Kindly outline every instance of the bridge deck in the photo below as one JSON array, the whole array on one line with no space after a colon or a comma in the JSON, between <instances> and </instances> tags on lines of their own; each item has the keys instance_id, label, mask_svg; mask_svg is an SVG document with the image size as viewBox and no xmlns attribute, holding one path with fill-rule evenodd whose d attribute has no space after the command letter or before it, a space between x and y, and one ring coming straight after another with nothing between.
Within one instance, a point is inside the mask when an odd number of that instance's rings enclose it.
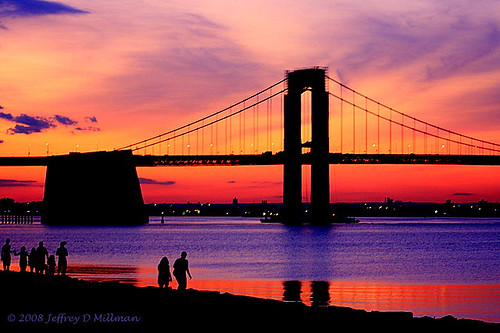
<instances>
[{"instance_id":1,"label":"bridge deck","mask_svg":"<svg viewBox=\"0 0 500 333\"><path fill-rule=\"evenodd\" d=\"M470 165L500 165L500 156L496 155L432 155L410 154L351 154L329 153L329 164L427 164ZM155 167L160 166L171 167L178 166L217 166L240 165L282 165L284 160L282 152L274 154L266 153L259 155L194 155L190 156L170 155L133 155L134 164L138 167ZM46 166L48 162L52 157L0 157L0 166ZM303 154L303 164L310 164L310 154ZM73 153L69 155L81 155Z\"/></svg>"},{"instance_id":2,"label":"bridge deck","mask_svg":"<svg viewBox=\"0 0 500 333\"><path fill-rule=\"evenodd\" d=\"M500 156L468 155L427 155L405 154L351 154L329 153L329 164L439 164L462 165L500 165ZM166 156L138 155L134 156L137 166L191 166L224 165L283 165L283 153L272 154L268 153L259 155L246 155L180 156L164 155ZM303 154L303 164L310 164L311 154Z\"/></svg>"}]
</instances>

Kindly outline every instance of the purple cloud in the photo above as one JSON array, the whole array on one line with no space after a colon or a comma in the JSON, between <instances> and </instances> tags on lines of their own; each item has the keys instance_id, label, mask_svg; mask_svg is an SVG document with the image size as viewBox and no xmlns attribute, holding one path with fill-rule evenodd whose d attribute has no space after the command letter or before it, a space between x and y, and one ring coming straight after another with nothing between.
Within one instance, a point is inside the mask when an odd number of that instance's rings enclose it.
<instances>
[{"instance_id":1,"label":"purple cloud","mask_svg":"<svg viewBox=\"0 0 500 333\"><path fill-rule=\"evenodd\" d=\"M74 130L81 131L100 131L100 129L92 126L82 127L77 127L78 121L62 115L55 115L49 118L45 117L22 114L15 116L9 113L0 112L0 118L15 123L14 127L9 128L6 132L12 135L17 134L29 134L42 132L51 128L55 128L60 125L69 126L74 126Z\"/></svg>"},{"instance_id":2,"label":"purple cloud","mask_svg":"<svg viewBox=\"0 0 500 333\"><path fill-rule=\"evenodd\" d=\"M55 126L50 119L42 117L35 116L31 116L24 114L17 116L13 116L10 114L1 113L0 117L7 120L17 123L14 127L8 129L8 133L13 134L25 134L38 133L42 131Z\"/></svg>"},{"instance_id":3,"label":"purple cloud","mask_svg":"<svg viewBox=\"0 0 500 333\"><path fill-rule=\"evenodd\" d=\"M0 17L23 17L47 15L74 14L85 14L89 12L83 10L77 9L59 2L36 0L3 0L0 6Z\"/></svg>"},{"instance_id":4,"label":"purple cloud","mask_svg":"<svg viewBox=\"0 0 500 333\"><path fill-rule=\"evenodd\" d=\"M87 126L85 127L75 127L74 129L78 131L92 131L96 132L97 131L101 131L101 129L97 127L91 126Z\"/></svg>"},{"instance_id":5,"label":"purple cloud","mask_svg":"<svg viewBox=\"0 0 500 333\"><path fill-rule=\"evenodd\" d=\"M0 119L11 120L13 119L13 116L10 114L2 112L0 112ZM3 110L3 107L2 108Z\"/></svg>"},{"instance_id":6,"label":"purple cloud","mask_svg":"<svg viewBox=\"0 0 500 333\"><path fill-rule=\"evenodd\" d=\"M65 125L74 125L78 122L71 119L68 117L59 115L55 115L54 118L58 123Z\"/></svg>"}]
</instances>

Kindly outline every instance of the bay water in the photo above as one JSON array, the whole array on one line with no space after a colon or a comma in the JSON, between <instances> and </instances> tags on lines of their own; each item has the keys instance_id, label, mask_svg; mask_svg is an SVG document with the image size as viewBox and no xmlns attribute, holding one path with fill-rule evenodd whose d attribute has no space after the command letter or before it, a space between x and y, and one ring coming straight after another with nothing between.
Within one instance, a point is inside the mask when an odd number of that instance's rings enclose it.
<instances>
[{"instance_id":1,"label":"bay water","mask_svg":"<svg viewBox=\"0 0 500 333\"><path fill-rule=\"evenodd\" d=\"M141 226L47 226L37 223L29 225L0 225L0 241L11 237L12 249L19 250L22 245L29 250L43 241L50 254L54 254L61 241L66 241L69 254L68 275L89 280L116 280L141 286L157 286L157 265L163 256L169 257L171 267L182 251L186 250L193 279L188 281L187 287L289 301L299 301L311 305L333 305L380 311L411 311L417 316L440 317L450 315L460 318L476 319L500 323L500 219L475 218L360 218L360 224L335 224L323 227L305 226L290 226L261 222L255 218L221 217L166 217L162 224L160 218L152 217L149 224ZM14 256L12 270L18 270L18 259ZM175 280L170 286L176 287Z\"/></svg>"}]
</instances>

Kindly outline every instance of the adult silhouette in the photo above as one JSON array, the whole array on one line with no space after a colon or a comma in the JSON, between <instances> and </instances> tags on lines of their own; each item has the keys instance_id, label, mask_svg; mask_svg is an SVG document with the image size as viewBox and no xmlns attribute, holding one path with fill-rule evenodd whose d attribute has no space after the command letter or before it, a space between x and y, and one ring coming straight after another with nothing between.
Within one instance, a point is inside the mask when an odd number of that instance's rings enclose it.
<instances>
[{"instance_id":1,"label":"adult silhouette","mask_svg":"<svg viewBox=\"0 0 500 333\"><path fill-rule=\"evenodd\" d=\"M58 256L58 265L57 274L60 275L58 274L66 275L67 265L67 261L66 257L68 256L68 250L64 247L67 243L63 241L63 242L60 243L60 247L56 250L56 256Z\"/></svg>"},{"instance_id":2,"label":"adult silhouette","mask_svg":"<svg viewBox=\"0 0 500 333\"><path fill-rule=\"evenodd\" d=\"M14 251L11 251L10 238L7 238L4 245L2 246L1 253L1 258L3 265L3 269L4 271L8 271L10 270L11 260L11 253Z\"/></svg>"},{"instance_id":3,"label":"adult silhouette","mask_svg":"<svg viewBox=\"0 0 500 333\"><path fill-rule=\"evenodd\" d=\"M168 257L163 257L157 267L158 269L158 283L160 288L165 288L169 289L169 284L172 280L172 275L171 277L169 262L167 258Z\"/></svg>"},{"instance_id":4,"label":"adult silhouette","mask_svg":"<svg viewBox=\"0 0 500 333\"><path fill-rule=\"evenodd\" d=\"M187 255L188 254L184 251L183 251L180 258L176 259L173 266L173 274L178 282L178 286L177 290L186 290L187 284L187 279L186 274L188 275L191 280L193 278L192 277L189 270L188 260L186 259Z\"/></svg>"},{"instance_id":5,"label":"adult silhouette","mask_svg":"<svg viewBox=\"0 0 500 333\"><path fill-rule=\"evenodd\" d=\"M35 271L38 273L43 273L46 269L46 267L45 260L49 258L48 250L44 247L44 243L40 240L38 248L36 250L36 262Z\"/></svg>"}]
</instances>

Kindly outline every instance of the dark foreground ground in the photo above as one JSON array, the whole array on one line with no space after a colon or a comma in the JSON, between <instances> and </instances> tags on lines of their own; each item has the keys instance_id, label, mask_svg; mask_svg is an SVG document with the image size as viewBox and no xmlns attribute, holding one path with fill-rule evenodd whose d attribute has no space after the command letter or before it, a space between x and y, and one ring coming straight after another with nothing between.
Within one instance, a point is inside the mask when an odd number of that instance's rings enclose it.
<instances>
[{"instance_id":1,"label":"dark foreground ground","mask_svg":"<svg viewBox=\"0 0 500 333\"><path fill-rule=\"evenodd\" d=\"M311 307L298 303L289 303L221 293L190 290L183 292L161 290L155 287L140 287L114 282L90 282L67 277L34 275L30 273L0 272L0 332L78 331L91 332L102 331L111 332L128 330L126 332L165 332L173 330L211 332L232 332L258 330L258 332L276 331L280 332L319 331L331 332L336 331L386 331L409 332L413 331L450 332L500 332L500 325L471 320L458 319L448 316L440 319L424 318L414 318L410 312L369 312L342 307Z\"/></svg>"}]
</instances>

